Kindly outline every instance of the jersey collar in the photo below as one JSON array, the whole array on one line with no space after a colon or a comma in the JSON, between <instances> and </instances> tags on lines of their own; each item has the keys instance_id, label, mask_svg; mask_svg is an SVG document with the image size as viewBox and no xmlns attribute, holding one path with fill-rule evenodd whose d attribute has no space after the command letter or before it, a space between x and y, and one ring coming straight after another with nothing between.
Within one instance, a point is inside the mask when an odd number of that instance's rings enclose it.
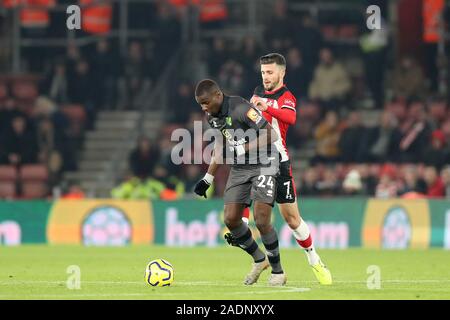
<instances>
[{"instance_id":1,"label":"jersey collar","mask_svg":"<svg viewBox=\"0 0 450 320\"><path fill-rule=\"evenodd\" d=\"M271 91L266 91L264 88L264 94L266 95L270 95L274 94L278 92L284 88L286 88L286 84L283 84L281 87L275 90Z\"/></svg>"}]
</instances>

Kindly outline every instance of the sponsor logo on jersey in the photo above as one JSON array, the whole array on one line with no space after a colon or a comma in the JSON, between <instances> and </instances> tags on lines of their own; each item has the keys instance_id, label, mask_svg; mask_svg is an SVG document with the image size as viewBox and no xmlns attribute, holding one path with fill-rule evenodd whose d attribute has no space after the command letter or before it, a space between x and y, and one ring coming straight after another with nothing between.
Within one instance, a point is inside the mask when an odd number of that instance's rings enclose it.
<instances>
[{"instance_id":1,"label":"sponsor logo on jersey","mask_svg":"<svg viewBox=\"0 0 450 320\"><path fill-rule=\"evenodd\" d=\"M261 121L262 117L255 109L251 108L250 108L247 113L247 117L251 120L257 124L258 123Z\"/></svg>"}]
</instances>

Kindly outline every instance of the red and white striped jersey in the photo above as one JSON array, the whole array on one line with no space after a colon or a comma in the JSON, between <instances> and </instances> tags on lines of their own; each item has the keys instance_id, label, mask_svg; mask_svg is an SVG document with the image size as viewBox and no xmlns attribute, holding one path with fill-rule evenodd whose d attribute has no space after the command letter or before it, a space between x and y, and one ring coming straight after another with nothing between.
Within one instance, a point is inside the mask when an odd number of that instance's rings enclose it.
<instances>
[{"instance_id":1,"label":"red and white striped jersey","mask_svg":"<svg viewBox=\"0 0 450 320\"><path fill-rule=\"evenodd\" d=\"M280 139L274 143L281 156L281 162L289 160L289 155L286 143L286 139L287 131L289 126L295 124L296 118L296 98L284 84L281 88L273 91L266 91L263 87L259 86L254 90L254 95L263 99L269 108L263 112L264 118L269 122L280 137Z\"/></svg>"}]
</instances>

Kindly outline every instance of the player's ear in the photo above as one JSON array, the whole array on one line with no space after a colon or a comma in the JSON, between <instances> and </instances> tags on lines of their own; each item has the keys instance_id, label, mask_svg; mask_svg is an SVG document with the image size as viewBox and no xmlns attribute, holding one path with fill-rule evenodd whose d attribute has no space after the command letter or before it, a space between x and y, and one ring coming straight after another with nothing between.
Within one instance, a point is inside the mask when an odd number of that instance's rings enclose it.
<instances>
[{"instance_id":1,"label":"player's ear","mask_svg":"<svg viewBox=\"0 0 450 320\"><path fill-rule=\"evenodd\" d=\"M282 66L281 69L281 77L284 77L286 73L286 67Z\"/></svg>"}]
</instances>

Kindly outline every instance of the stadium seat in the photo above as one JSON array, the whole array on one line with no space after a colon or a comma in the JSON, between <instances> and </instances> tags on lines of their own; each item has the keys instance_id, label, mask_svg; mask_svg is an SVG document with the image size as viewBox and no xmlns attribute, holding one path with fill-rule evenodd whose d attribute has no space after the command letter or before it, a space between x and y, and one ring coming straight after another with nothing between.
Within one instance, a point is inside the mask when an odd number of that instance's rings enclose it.
<instances>
[{"instance_id":1,"label":"stadium seat","mask_svg":"<svg viewBox=\"0 0 450 320\"><path fill-rule=\"evenodd\" d=\"M14 198L16 195L16 186L14 182L2 181L0 181L0 199L3 198Z\"/></svg>"},{"instance_id":2,"label":"stadium seat","mask_svg":"<svg viewBox=\"0 0 450 320\"><path fill-rule=\"evenodd\" d=\"M48 170L46 166L37 164L38 165L25 165L21 168L20 173L20 179L25 182L33 181L36 182L43 182L47 181L48 177Z\"/></svg>"},{"instance_id":3,"label":"stadium seat","mask_svg":"<svg viewBox=\"0 0 450 320\"><path fill-rule=\"evenodd\" d=\"M29 80L18 79L13 82L12 89L12 93L15 98L23 100L33 100L38 96L38 92L37 85L33 81Z\"/></svg>"},{"instance_id":4,"label":"stadium seat","mask_svg":"<svg viewBox=\"0 0 450 320\"><path fill-rule=\"evenodd\" d=\"M44 182L39 182L33 181L31 182L24 182L22 185L22 197L25 199L30 199L43 198L47 195L48 191L48 187L46 183Z\"/></svg>"},{"instance_id":5,"label":"stadium seat","mask_svg":"<svg viewBox=\"0 0 450 320\"><path fill-rule=\"evenodd\" d=\"M8 98L8 90L7 85L4 81L0 82L0 101L2 101Z\"/></svg>"},{"instance_id":6,"label":"stadium seat","mask_svg":"<svg viewBox=\"0 0 450 320\"><path fill-rule=\"evenodd\" d=\"M0 182L8 181L11 182L15 181L17 178L17 171L16 167L8 165L0 165Z\"/></svg>"},{"instance_id":7,"label":"stadium seat","mask_svg":"<svg viewBox=\"0 0 450 320\"><path fill-rule=\"evenodd\" d=\"M358 29L357 25L351 24L347 24L345 25L341 25L338 32L339 34L339 38L344 39L348 39L350 40L359 38L358 37Z\"/></svg>"}]
</instances>

